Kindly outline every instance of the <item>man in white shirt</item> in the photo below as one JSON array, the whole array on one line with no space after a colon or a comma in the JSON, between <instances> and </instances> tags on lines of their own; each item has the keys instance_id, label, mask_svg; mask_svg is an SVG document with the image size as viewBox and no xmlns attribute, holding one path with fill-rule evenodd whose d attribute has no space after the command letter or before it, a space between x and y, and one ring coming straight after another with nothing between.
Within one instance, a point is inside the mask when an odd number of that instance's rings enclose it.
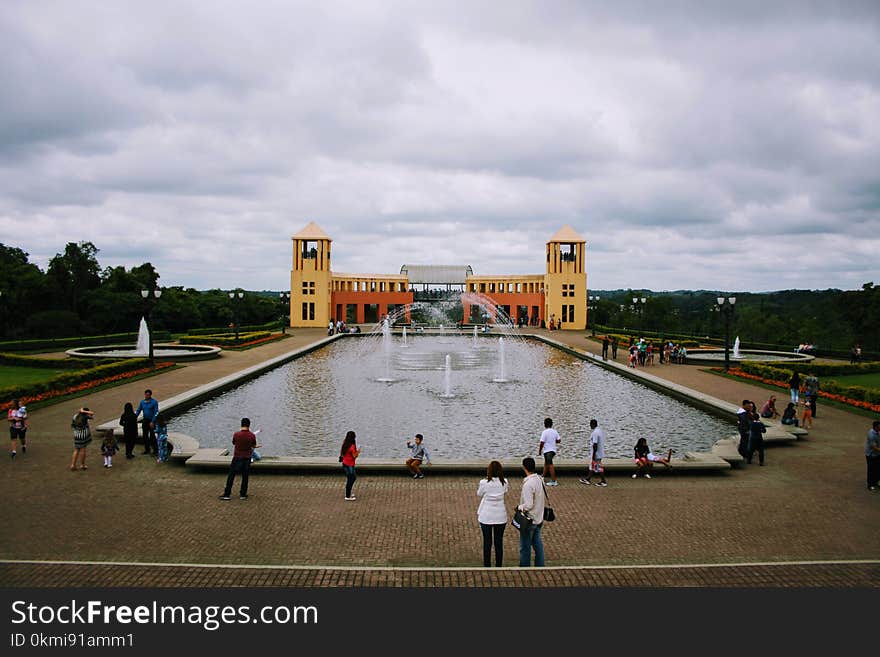
<instances>
[{"instance_id":1,"label":"man in white shirt","mask_svg":"<svg viewBox=\"0 0 880 657\"><path fill-rule=\"evenodd\" d=\"M604 467L601 462L604 458L604 434L601 428L598 427L598 423L596 419L591 419L590 423L591 431L590 441L591 447L591 463L586 477L580 479L580 483L587 485L591 484L591 478L594 473L600 475L600 480L595 486L606 487L607 483L604 476Z\"/></svg>"},{"instance_id":2,"label":"man in white shirt","mask_svg":"<svg viewBox=\"0 0 880 657\"><path fill-rule=\"evenodd\" d=\"M558 432L552 428L553 423L551 418L545 418L544 423L545 428L541 435L539 444L538 453L539 456L544 455L544 465L542 475L547 486L557 486L555 471L553 460L556 454L557 446L561 441ZM550 480L547 479L549 473Z\"/></svg>"},{"instance_id":3,"label":"man in white shirt","mask_svg":"<svg viewBox=\"0 0 880 657\"><path fill-rule=\"evenodd\" d=\"M531 565L531 552L534 547L535 554L534 567L544 567L544 549L542 541L541 532L543 525L545 500L544 487L541 477L537 475L535 462L532 457L525 457L522 462L523 469L526 475L523 481L520 503L517 508L527 514L533 520L528 529L520 528L520 567L527 567Z\"/></svg>"}]
</instances>

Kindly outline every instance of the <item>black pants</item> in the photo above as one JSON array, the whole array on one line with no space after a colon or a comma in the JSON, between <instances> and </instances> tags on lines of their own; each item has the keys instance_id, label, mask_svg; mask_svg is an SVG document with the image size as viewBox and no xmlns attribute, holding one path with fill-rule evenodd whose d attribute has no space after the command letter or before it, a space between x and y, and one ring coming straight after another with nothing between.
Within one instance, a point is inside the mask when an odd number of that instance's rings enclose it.
<instances>
[{"instance_id":1,"label":"black pants","mask_svg":"<svg viewBox=\"0 0 880 657\"><path fill-rule=\"evenodd\" d=\"M752 436L749 441L747 460L748 464L752 462L753 455L757 450L759 457L759 463L764 464L764 442L763 437L756 438Z\"/></svg>"},{"instance_id":2,"label":"black pants","mask_svg":"<svg viewBox=\"0 0 880 657\"><path fill-rule=\"evenodd\" d=\"M480 523L483 537L483 563L484 567L491 567L491 551L494 544L495 551L495 563L496 567L501 567L503 562L503 537L506 523L498 524L486 524Z\"/></svg>"},{"instance_id":3,"label":"black pants","mask_svg":"<svg viewBox=\"0 0 880 657\"><path fill-rule=\"evenodd\" d=\"M235 475L241 473L241 479L240 496L244 497L247 496L248 490L249 471L251 463L250 457L245 457L241 458L233 458L230 467L224 491L224 496L229 498L233 486Z\"/></svg>"},{"instance_id":4,"label":"black pants","mask_svg":"<svg viewBox=\"0 0 880 657\"><path fill-rule=\"evenodd\" d=\"M133 456L133 452L135 443L137 438L137 434L136 427L132 427L132 431L126 431L124 435L125 446L126 452L126 457L129 458Z\"/></svg>"},{"instance_id":5,"label":"black pants","mask_svg":"<svg viewBox=\"0 0 880 657\"><path fill-rule=\"evenodd\" d=\"M816 417L816 405L817 395L813 394L814 395L809 395L809 404L811 411L813 419Z\"/></svg>"},{"instance_id":6,"label":"black pants","mask_svg":"<svg viewBox=\"0 0 880 657\"><path fill-rule=\"evenodd\" d=\"M155 430L152 426L152 420L142 420L142 434L144 445L144 453L149 454L152 448L153 453L158 454L158 447Z\"/></svg>"},{"instance_id":7,"label":"black pants","mask_svg":"<svg viewBox=\"0 0 880 657\"><path fill-rule=\"evenodd\" d=\"M876 487L880 486L880 456L866 456L867 474L867 487Z\"/></svg>"},{"instance_id":8,"label":"black pants","mask_svg":"<svg viewBox=\"0 0 880 657\"><path fill-rule=\"evenodd\" d=\"M744 458L748 458L749 440L749 434L741 432L737 451Z\"/></svg>"}]
</instances>

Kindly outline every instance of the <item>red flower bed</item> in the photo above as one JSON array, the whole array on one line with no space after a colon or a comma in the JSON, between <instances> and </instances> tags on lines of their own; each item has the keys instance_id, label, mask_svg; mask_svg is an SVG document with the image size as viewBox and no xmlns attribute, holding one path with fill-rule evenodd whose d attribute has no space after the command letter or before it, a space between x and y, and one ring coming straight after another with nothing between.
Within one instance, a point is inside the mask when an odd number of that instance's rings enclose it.
<instances>
[{"instance_id":1,"label":"red flower bed","mask_svg":"<svg viewBox=\"0 0 880 657\"><path fill-rule=\"evenodd\" d=\"M174 366L174 362L161 362L155 364L154 368L146 367L80 383L66 388L47 391L33 396L22 396L19 400L22 405L77 393L109 383L127 379L156 370L159 370ZM11 399L2 403L5 405L11 404Z\"/></svg>"},{"instance_id":2,"label":"red flower bed","mask_svg":"<svg viewBox=\"0 0 880 657\"><path fill-rule=\"evenodd\" d=\"M826 392L820 390L818 394L820 397L833 400L842 403L874 412L880 413L880 404L871 404L870 402L848 398L838 394ZM737 377L756 381L776 387L782 388L787 390L789 386L788 382L784 382L766 378L753 374L745 372L740 369L731 369L728 373ZM722 368L713 368L714 371L723 372Z\"/></svg>"},{"instance_id":3,"label":"red flower bed","mask_svg":"<svg viewBox=\"0 0 880 657\"><path fill-rule=\"evenodd\" d=\"M253 346L268 342L279 340L284 336L278 334L254 340L236 345L233 347L227 347L236 349L240 348Z\"/></svg>"}]
</instances>

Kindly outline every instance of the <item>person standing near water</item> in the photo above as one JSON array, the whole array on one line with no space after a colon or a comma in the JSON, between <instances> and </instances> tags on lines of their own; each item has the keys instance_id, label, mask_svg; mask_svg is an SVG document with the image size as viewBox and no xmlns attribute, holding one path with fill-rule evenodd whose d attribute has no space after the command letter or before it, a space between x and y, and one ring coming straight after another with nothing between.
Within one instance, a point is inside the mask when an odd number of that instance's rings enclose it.
<instances>
[{"instance_id":1,"label":"person standing near water","mask_svg":"<svg viewBox=\"0 0 880 657\"><path fill-rule=\"evenodd\" d=\"M355 462L361 451L356 444L356 435L354 431L348 431L342 445L340 452L339 460L342 464L343 470L346 476L345 501L355 501L356 499L352 491L354 483L356 479Z\"/></svg>"},{"instance_id":2,"label":"person standing near water","mask_svg":"<svg viewBox=\"0 0 880 657\"><path fill-rule=\"evenodd\" d=\"M136 416L140 416L143 412L142 421L142 433L144 444L144 449L143 454L149 454L152 448L154 454L158 452L157 441L153 422L155 417L159 411L158 401L152 397L152 390L147 388L144 392L144 396L136 410Z\"/></svg>"},{"instance_id":3,"label":"person standing near water","mask_svg":"<svg viewBox=\"0 0 880 657\"><path fill-rule=\"evenodd\" d=\"M553 424L552 418L547 417L544 421L544 429L541 435L538 450L538 455L544 457L544 466L542 472L542 476L547 486L557 486L555 471L553 460L556 454L557 446L561 441L558 432L552 428ZM549 481L547 478L549 474Z\"/></svg>"},{"instance_id":4,"label":"person standing near water","mask_svg":"<svg viewBox=\"0 0 880 657\"><path fill-rule=\"evenodd\" d=\"M71 424L73 430L74 446L70 467L70 471L75 471L78 467L80 471L89 469L85 463L86 457L87 446L91 443L92 439L89 423L94 414L88 407L82 407L73 417Z\"/></svg>"},{"instance_id":5,"label":"person standing near water","mask_svg":"<svg viewBox=\"0 0 880 657\"><path fill-rule=\"evenodd\" d=\"M123 428L125 447L125 452L126 459L131 459L135 457L134 452L134 446L137 438L138 430L138 421L132 403L126 401L122 415L120 417L119 423Z\"/></svg>"},{"instance_id":6,"label":"person standing near water","mask_svg":"<svg viewBox=\"0 0 880 657\"><path fill-rule=\"evenodd\" d=\"M491 552L494 545L495 551L495 565L500 568L503 564L503 536L507 521L507 512L504 499L509 489L509 484L504 477L502 466L499 461L493 460L488 464L486 478L481 480L479 484L477 494L481 499L478 509L478 521L480 525L483 539L483 567L491 567Z\"/></svg>"},{"instance_id":7,"label":"person standing near water","mask_svg":"<svg viewBox=\"0 0 880 657\"><path fill-rule=\"evenodd\" d=\"M224 491L219 499L226 501L231 500L231 492L236 474L241 474L240 500L246 500L248 496L249 473L252 455L254 448L259 447L255 434L250 431L251 420L246 417L241 419L240 430L234 433L232 441L234 446L234 450Z\"/></svg>"},{"instance_id":8,"label":"person standing near water","mask_svg":"<svg viewBox=\"0 0 880 657\"><path fill-rule=\"evenodd\" d=\"M591 460L586 477L579 479L581 484L589 485L593 482L591 480L594 473L600 475L600 481L595 485L601 487L606 487L607 485L604 474L604 468L602 461L604 458L604 432L598 427L598 423L596 419L590 419L591 434L590 439Z\"/></svg>"},{"instance_id":9,"label":"person standing near water","mask_svg":"<svg viewBox=\"0 0 880 657\"><path fill-rule=\"evenodd\" d=\"M800 384L800 377L798 372L795 370L790 378L789 385L791 400L793 403L797 405L799 400Z\"/></svg>"},{"instance_id":10,"label":"person standing near water","mask_svg":"<svg viewBox=\"0 0 880 657\"><path fill-rule=\"evenodd\" d=\"M517 508L528 516L532 520L528 527L520 529L520 567L527 567L531 565L531 555L534 548L534 567L541 567L545 566L545 557L542 539L542 531L544 519L544 510L546 499L541 478L537 475L535 462L532 457L525 457L522 461L522 465L525 476L522 487L520 503Z\"/></svg>"}]
</instances>

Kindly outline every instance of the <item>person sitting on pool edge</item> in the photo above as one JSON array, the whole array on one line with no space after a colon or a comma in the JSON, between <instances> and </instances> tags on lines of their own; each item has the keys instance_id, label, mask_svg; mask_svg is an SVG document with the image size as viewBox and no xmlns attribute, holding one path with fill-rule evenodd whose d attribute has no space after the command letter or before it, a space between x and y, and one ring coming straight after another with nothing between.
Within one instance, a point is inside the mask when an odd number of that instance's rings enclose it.
<instances>
[{"instance_id":1,"label":"person sitting on pool edge","mask_svg":"<svg viewBox=\"0 0 880 657\"><path fill-rule=\"evenodd\" d=\"M660 463L668 468L672 467L670 463L671 457L674 450L669 449L666 457L659 456L651 452L645 437L639 438L634 448L634 453L637 472L631 476L634 480L640 475L647 479L651 478L650 472L654 463Z\"/></svg>"},{"instance_id":2,"label":"person sitting on pool edge","mask_svg":"<svg viewBox=\"0 0 880 657\"><path fill-rule=\"evenodd\" d=\"M411 456L407 459L406 464L414 479L419 479L424 478L424 474L420 470L421 463L427 459L427 452L422 444L423 440L422 434L416 433L414 439L414 443L406 442L407 448L411 449Z\"/></svg>"}]
</instances>

